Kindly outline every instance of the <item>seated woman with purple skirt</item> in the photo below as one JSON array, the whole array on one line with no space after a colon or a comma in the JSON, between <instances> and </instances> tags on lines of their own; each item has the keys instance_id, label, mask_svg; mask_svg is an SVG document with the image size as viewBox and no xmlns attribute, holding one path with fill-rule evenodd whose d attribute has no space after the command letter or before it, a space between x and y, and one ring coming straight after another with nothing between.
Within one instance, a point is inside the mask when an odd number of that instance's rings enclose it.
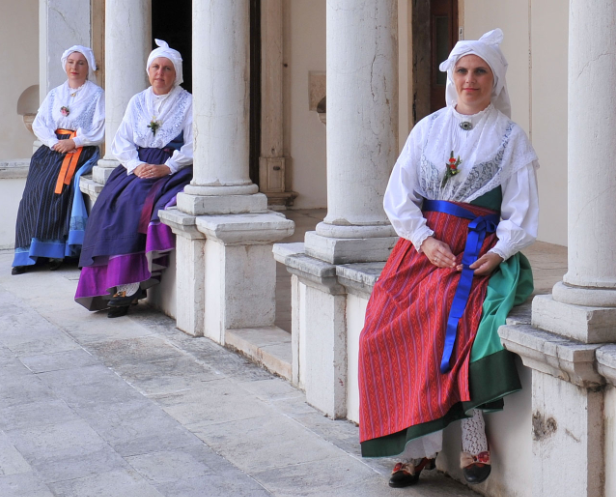
<instances>
[{"instance_id":1,"label":"seated woman with purple skirt","mask_svg":"<svg viewBox=\"0 0 616 497\"><path fill-rule=\"evenodd\" d=\"M167 266L167 255L175 246L175 240L170 228L160 223L157 211L175 203L175 197L192 180L193 144L192 121L192 95L179 86L182 82L182 59L179 52L170 48L165 41L156 40L158 47L148 56L147 71L151 87L137 94L130 100L124 117L111 146L112 153L122 163L112 173L93 207L84 238L80 261L82 269L75 300L91 311L110 307L108 317L113 318L125 315L131 304L146 296L146 289L158 283L162 272Z\"/></svg>"}]
</instances>

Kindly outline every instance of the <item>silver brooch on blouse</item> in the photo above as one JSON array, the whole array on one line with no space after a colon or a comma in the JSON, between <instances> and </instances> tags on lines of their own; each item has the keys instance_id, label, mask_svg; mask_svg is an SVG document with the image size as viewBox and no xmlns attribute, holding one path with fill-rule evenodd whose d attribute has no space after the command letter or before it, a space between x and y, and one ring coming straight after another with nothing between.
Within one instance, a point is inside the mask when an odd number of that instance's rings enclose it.
<instances>
[{"instance_id":1,"label":"silver brooch on blouse","mask_svg":"<svg viewBox=\"0 0 616 497\"><path fill-rule=\"evenodd\" d=\"M468 121L462 121L464 122L460 122L459 125L463 130L467 131L472 129L473 127L472 123Z\"/></svg>"}]
</instances>

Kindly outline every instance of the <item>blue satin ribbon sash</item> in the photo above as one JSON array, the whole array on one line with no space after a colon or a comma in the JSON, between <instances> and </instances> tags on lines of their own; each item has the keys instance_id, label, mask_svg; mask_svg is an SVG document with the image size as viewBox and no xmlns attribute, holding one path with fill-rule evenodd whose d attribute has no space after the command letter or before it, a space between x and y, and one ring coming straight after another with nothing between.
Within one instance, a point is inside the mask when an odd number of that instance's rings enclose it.
<instances>
[{"instance_id":1,"label":"blue satin ribbon sash","mask_svg":"<svg viewBox=\"0 0 616 497\"><path fill-rule=\"evenodd\" d=\"M430 200L424 199L422 211L427 212L439 212L470 220L468 227L469 231L466 242L462 260L463 267L448 317L444 348L440 368L442 374L447 373L451 368L451 359L457 335L458 324L467 306L474 275L474 270L468 267L477 260L487 233L494 233L500 220L499 214L491 214L483 216L477 216L467 209L448 201Z\"/></svg>"}]
</instances>

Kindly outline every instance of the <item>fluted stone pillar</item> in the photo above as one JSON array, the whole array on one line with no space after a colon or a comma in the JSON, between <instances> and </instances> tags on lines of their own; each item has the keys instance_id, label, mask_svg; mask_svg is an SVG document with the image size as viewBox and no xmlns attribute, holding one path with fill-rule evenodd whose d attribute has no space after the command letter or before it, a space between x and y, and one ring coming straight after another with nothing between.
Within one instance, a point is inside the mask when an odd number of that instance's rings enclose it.
<instances>
[{"instance_id":1,"label":"fluted stone pillar","mask_svg":"<svg viewBox=\"0 0 616 497\"><path fill-rule=\"evenodd\" d=\"M382 207L383 197L389 176L398 154L398 105L397 0L327 0L327 184L328 212L324 221L317 226L316 231L308 233L305 240L307 254L334 264L386 260L396 240L396 235Z\"/></svg>"},{"instance_id":2,"label":"fluted stone pillar","mask_svg":"<svg viewBox=\"0 0 616 497\"><path fill-rule=\"evenodd\" d=\"M249 3L244 0L204 0L193 3L193 85L194 149L193 180L178 197L178 209L160 212L162 222L172 227L177 235L186 239L177 245L178 291L178 328L195 336L203 335L224 345L226 329L270 327L274 325L276 269L272 253L272 243L291 235L295 224L280 214L267 211L267 198L249 178Z\"/></svg>"},{"instance_id":3,"label":"fluted stone pillar","mask_svg":"<svg viewBox=\"0 0 616 497\"><path fill-rule=\"evenodd\" d=\"M105 111L106 115L105 126L105 154L93 171L93 180L104 185L112 170L120 164L111 153L111 143L122 120L128 103L131 97L149 86L145 66L148 54L152 49L152 13L151 0L107 0L105 7Z\"/></svg>"}]
</instances>

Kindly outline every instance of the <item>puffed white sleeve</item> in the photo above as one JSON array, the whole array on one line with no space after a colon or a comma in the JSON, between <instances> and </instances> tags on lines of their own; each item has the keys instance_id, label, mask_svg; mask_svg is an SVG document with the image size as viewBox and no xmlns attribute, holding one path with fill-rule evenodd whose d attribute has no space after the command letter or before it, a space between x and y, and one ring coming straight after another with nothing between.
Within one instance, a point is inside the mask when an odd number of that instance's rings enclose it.
<instances>
[{"instance_id":1,"label":"puffed white sleeve","mask_svg":"<svg viewBox=\"0 0 616 497\"><path fill-rule=\"evenodd\" d=\"M111 151L116 158L126 169L128 174L132 174L134 169L145 162L140 160L138 154L138 148L133 139L133 129L135 129L136 124L133 117L134 113L132 111L135 96L129 102L126 112L113 140Z\"/></svg>"},{"instance_id":2,"label":"puffed white sleeve","mask_svg":"<svg viewBox=\"0 0 616 497\"><path fill-rule=\"evenodd\" d=\"M76 132L76 137L72 139L77 147L90 146L98 145L103 142L105 130L105 111L104 92L102 91L98 93L98 94L91 126L88 131L84 131L80 126Z\"/></svg>"},{"instance_id":3,"label":"puffed white sleeve","mask_svg":"<svg viewBox=\"0 0 616 497\"><path fill-rule=\"evenodd\" d=\"M412 242L415 247L419 252L423 241L435 233L428 226L421 210L423 198L418 192L418 163L420 155L420 139L421 133L417 125L411 133L392 171L384 197L384 209L396 232L399 236Z\"/></svg>"},{"instance_id":4,"label":"puffed white sleeve","mask_svg":"<svg viewBox=\"0 0 616 497\"><path fill-rule=\"evenodd\" d=\"M536 170L539 164L535 161L522 168L501 185L503 194L503 198L501 206L501 219L496 231L498 242L489 252L494 252L506 260L535 241L537 237L539 218L539 206Z\"/></svg>"},{"instance_id":5,"label":"puffed white sleeve","mask_svg":"<svg viewBox=\"0 0 616 497\"><path fill-rule=\"evenodd\" d=\"M179 150L175 150L172 156L168 158L165 163L170 169L170 174L174 174L181 169L192 164L193 162L193 125L192 102L188 107L183 124L183 135L184 145Z\"/></svg>"},{"instance_id":6,"label":"puffed white sleeve","mask_svg":"<svg viewBox=\"0 0 616 497\"><path fill-rule=\"evenodd\" d=\"M50 100L50 92L43 101L38 111L32 126L34 133L41 142L48 147L51 148L59 141L55 133L56 126L51 115L52 110Z\"/></svg>"}]
</instances>

